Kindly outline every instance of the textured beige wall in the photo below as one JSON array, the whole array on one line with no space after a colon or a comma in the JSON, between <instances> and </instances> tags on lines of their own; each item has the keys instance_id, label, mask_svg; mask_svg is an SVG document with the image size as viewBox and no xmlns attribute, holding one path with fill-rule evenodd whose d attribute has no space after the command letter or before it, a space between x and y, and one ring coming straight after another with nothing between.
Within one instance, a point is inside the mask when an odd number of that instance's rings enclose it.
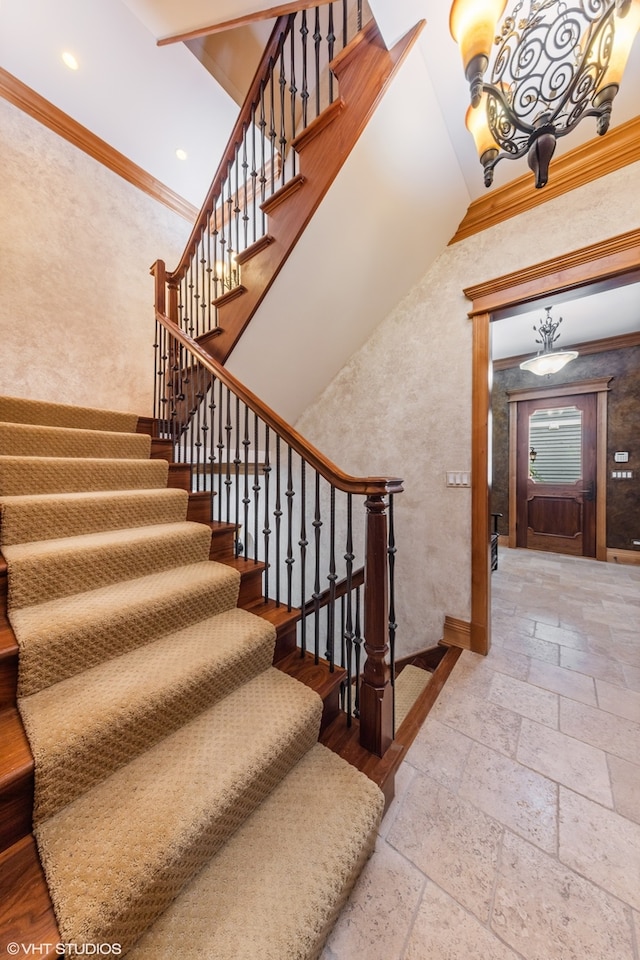
<instances>
[{"instance_id":1,"label":"textured beige wall","mask_svg":"<svg viewBox=\"0 0 640 960\"><path fill-rule=\"evenodd\" d=\"M471 401L472 333L463 288L627 231L640 225L640 164L635 164L446 249L426 271L425 275L340 372L318 400L298 420L296 428L345 470L361 475L400 475L405 481L405 492L397 498L397 590L398 650L402 655L436 643L441 637L445 615L470 620L470 491L445 487L445 471L471 468Z\"/></svg>"},{"instance_id":2,"label":"textured beige wall","mask_svg":"<svg viewBox=\"0 0 640 960\"><path fill-rule=\"evenodd\" d=\"M0 324L2 375L0 390L4 394L129 411L144 415L151 413L153 382L153 281L148 268L158 257L175 266L191 228L187 222L4 100L0 100L0 142L2 146L0 185Z\"/></svg>"}]
</instances>

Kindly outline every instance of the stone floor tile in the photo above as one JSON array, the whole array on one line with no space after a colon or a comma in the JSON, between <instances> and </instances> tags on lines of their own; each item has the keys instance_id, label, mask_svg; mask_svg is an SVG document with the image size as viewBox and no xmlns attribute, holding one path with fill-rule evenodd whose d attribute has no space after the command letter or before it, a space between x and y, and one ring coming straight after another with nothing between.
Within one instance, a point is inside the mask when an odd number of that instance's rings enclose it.
<instances>
[{"instance_id":1,"label":"stone floor tile","mask_svg":"<svg viewBox=\"0 0 640 960\"><path fill-rule=\"evenodd\" d=\"M634 763L640 764L640 725L601 710L561 697L560 702L560 730L568 735Z\"/></svg>"},{"instance_id":2,"label":"stone floor tile","mask_svg":"<svg viewBox=\"0 0 640 960\"><path fill-rule=\"evenodd\" d=\"M588 652L562 647L560 654L560 665L564 668L612 683L618 686L624 686L625 682L623 666L609 657Z\"/></svg>"},{"instance_id":3,"label":"stone floor tile","mask_svg":"<svg viewBox=\"0 0 640 960\"><path fill-rule=\"evenodd\" d=\"M640 766L609 754L608 760L615 810L623 816L640 824Z\"/></svg>"},{"instance_id":4,"label":"stone floor tile","mask_svg":"<svg viewBox=\"0 0 640 960\"><path fill-rule=\"evenodd\" d=\"M482 925L435 884L428 882L412 929L403 960L424 960L429 957L435 960L503 960L518 960L518 955L500 941L494 933Z\"/></svg>"},{"instance_id":5,"label":"stone floor tile","mask_svg":"<svg viewBox=\"0 0 640 960\"><path fill-rule=\"evenodd\" d=\"M514 634L503 641L502 646L506 649L524 655L533 659L556 665L559 663L560 653L560 648L558 644L537 638Z\"/></svg>"},{"instance_id":6,"label":"stone floor tile","mask_svg":"<svg viewBox=\"0 0 640 960\"><path fill-rule=\"evenodd\" d=\"M562 647L567 647L580 650L585 648L587 641L583 632L573 629L568 629L565 627L557 627L541 622L536 622L534 636L539 639L551 642Z\"/></svg>"},{"instance_id":7,"label":"stone floor tile","mask_svg":"<svg viewBox=\"0 0 640 960\"><path fill-rule=\"evenodd\" d=\"M420 773L412 783L388 836L388 842L456 900L485 923L488 919L502 833L501 825L468 802Z\"/></svg>"},{"instance_id":8,"label":"stone floor tile","mask_svg":"<svg viewBox=\"0 0 640 960\"><path fill-rule=\"evenodd\" d=\"M364 956L369 960L400 960L409 928L426 880L417 868L386 843L379 839L373 856L365 867L327 942L322 960L351 960Z\"/></svg>"},{"instance_id":9,"label":"stone floor tile","mask_svg":"<svg viewBox=\"0 0 640 960\"><path fill-rule=\"evenodd\" d=\"M467 733L471 739L485 744L509 756L515 756L520 729L521 715L495 703L468 694L463 697L442 698L434 707L431 712L432 717L462 733Z\"/></svg>"},{"instance_id":10,"label":"stone floor tile","mask_svg":"<svg viewBox=\"0 0 640 960\"><path fill-rule=\"evenodd\" d=\"M473 741L463 734L435 718L432 711L408 751L405 763L427 775L455 793L457 790L464 765Z\"/></svg>"},{"instance_id":11,"label":"stone floor tile","mask_svg":"<svg viewBox=\"0 0 640 960\"><path fill-rule=\"evenodd\" d=\"M492 645L489 653L486 658L487 666L495 672L499 672L523 681L527 679L530 659L529 657L518 652L511 648L505 648L501 646Z\"/></svg>"},{"instance_id":12,"label":"stone floor tile","mask_svg":"<svg viewBox=\"0 0 640 960\"><path fill-rule=\"evenodd\" d=\"M604 751L538 723L524 719L522 725L516 760L553 780L561 783L599 803L612 807L613 799L606 756Z\"/></svg>"},{"instance_id":13,"label":"stone floor tile","mask_svg":"<svg viewBox=\"0 0 640 960\"><path fill-rule=\"evenodd\" d=\"M495 674L489 693L490 701L530 719L534 719L551 727L558 728L558 696L554 693L540 689L517 679L499 674Z\"/></svg>"},{"instance_id":14,"label":"stone floor tile","mask_svg":"<svg viewBox=\"0 0 640 960\"><path fill-rule=\"evenodd\" d=\"M631 822L614 811L605 808L565 788L560 786L559 823L559 860L636 909L640 909L640 824Z\"/></svg>"},{"instance_id":15,"label":"stone floor tile","mask_svg":"<svg viewBox=\"0 0 640 960\"><path fill-rule=\"evenodd\" d=\"M634 951L628 911L619 901L521 838L506 831L496 888L491 926L509 945L528 960L634 960Z\"/></svg>"},{"instance_id":16,"label":"stone floor tile","mask_svg":"<svg viewBox=\"0 0 640 960\"><path fill-rule=\"evenodd\" d=\"M541 688L564 696L592 706L597 706L594 682L592 678L561 667L532 660L529 675L529 683Z\"/></svg>"},{"instance_id":17,"label":"stone floor tile","mask_svg":"<svg viewBox=\"0 0 640 960\"><path fill-rule=\"evenodd\" d=\"M623 668L625 684L628 688L637 692L640 692L640 667L630 666L624 662Z\"/></svg>"},{"instance_id":18,"label":"stone floor tile","mask_svg":"<svg viewBox=\"0 0 640 960\"><path fill-rule=\"evenodd\" d=\"M618 686L597 678L596 683L597 698L600 709L635 722L640 722L640 693L629 690L623 690Z\"/></svg>"},{"instance_id":19,"label":"stone floor tile","mask_svg":"<svg viewBox=\"0 0 640 960\"><path fill-rule=\"evenodd\" d=\"M540 606L536 607L531 604L531 597L526 597L529 602L517 607L514 612L515 616L535 621L543 622L556 627L560 627L560 618L556 608L549 606L550 607Z\"/></svg>"},{"instance_id":20,"label":"stone floor tile","mask_svg":"<svg viewBox=\"0 0 640 960\"><path fill-rule=\"evenodd\" d=\"M548 852L555 853L557 848L557 785L547 778L498 753L479 744L473 744L462 777L458 794L507 827Z\"/></svg>"},{"instance_id":21,"label":"stone floor tile","mask_svg":"<svg viewBox=\"0 0 640 960\"><path fill-rule=\"evenodd\" d=\"M379 835L385 839L402 803L405 795L416 773L414 767L408 764L405 760L400 766L396 774L395 781L395 792L394 797L385 814L379 830Z\"/></svg>"}]
</instances>

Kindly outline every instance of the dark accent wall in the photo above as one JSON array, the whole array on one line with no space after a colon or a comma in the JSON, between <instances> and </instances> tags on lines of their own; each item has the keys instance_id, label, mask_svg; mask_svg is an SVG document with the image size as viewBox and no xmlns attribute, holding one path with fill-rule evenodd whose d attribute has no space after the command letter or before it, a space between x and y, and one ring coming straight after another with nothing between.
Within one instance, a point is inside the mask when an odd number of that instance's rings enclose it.
<instances>
[{"instance_id":1,"label":"dark accent wall","mask_svg":"<svg viewBox=\"0 0 640 960\"><path fill-rule=\"evenodd\" d=\"M503 513L498 529L501 534L508 535L508 391L530 387L548 387L579 381L613 376L608 396L607 477L607 548L633 550L632 539L640 539L640 345L630 348L606 351L577 358L557 374L542 378L515 367L494 371L492 402L493 426L493 477L491 511ZM612 470L633 470L633 479L615 480L611 478ZM614 456L615 451L629 451L628 464L615 464Z\"/></svg>"}]
</instances>

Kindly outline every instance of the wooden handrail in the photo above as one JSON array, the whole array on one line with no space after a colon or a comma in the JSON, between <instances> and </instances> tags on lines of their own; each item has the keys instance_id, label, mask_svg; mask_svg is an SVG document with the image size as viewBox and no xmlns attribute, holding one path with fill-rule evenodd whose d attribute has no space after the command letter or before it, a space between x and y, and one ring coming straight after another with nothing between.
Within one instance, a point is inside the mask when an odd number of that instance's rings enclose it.
<instances>
[{"instance_id":1,"label":"wooden handrail","mask_svg":"<svg viewBox=\"0 0 640 960\"><path fill-rule=\"evenodd\" d=\"M228 371L199 346L197 342L184 332L160 310L156 309L157 320L168 332L194 355L202 365L237 396L327 481L343 492L370 497L381 497L402 492L402 479L391 477L378 477L358 478L347 474L330 461ZM162 262L157 260L150 270L160 282L164 272ZM162 283L158 282L159 300L163 302L164 288Z\"/></svg>"},{"instance_id":2,"label":"wooden handrail","mask_svg":"<svg viewBox=\"0 0 640 960\"><path fill-rule=\"evenodd\" d=\"M180 282L197 248L199 242L207 226L208 218L212 215L221 186L226 176L229 164L232 162L237 145L242 142L244 131L250 121L252 108L257 98L271 60L278 55L282 43L293 23L296 14L289 14L278 18L275 24L231 134L225 151L219 164L204 202L186 245L182 258L173 272L167 272L167 280L171 283Z\"/></svg>"}]
</instances>

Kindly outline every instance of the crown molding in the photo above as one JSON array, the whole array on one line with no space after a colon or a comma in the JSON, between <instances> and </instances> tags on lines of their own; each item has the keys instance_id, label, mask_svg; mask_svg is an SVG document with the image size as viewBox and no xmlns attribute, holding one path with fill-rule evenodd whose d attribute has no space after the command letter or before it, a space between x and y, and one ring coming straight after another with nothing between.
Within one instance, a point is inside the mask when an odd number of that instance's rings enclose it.
<instances>
[{"instance_id":1,"label":"crown molding","mask_svg":"<svg viewBox=\"0 0 640 960\"><path fill-rule=\"evenodd\" d=\"M10 73L0 67L0 96L126 180L130 183L190 222L194 222L199 212L197 208L62 111Z\"/></svg>"},{"instance_id":2,"label":"crown molding","mask_svg":"<svg viewBox=\"0 0 640 960\"><path fill-rule=\"evenodd\" d=\"M535 189L532 175L528 173L495 190L473 201L449 244L453 244L558 197L589 182L604 176L627 165L640 160L640 115L612 129L604 137L597 137L561 156L551 162L549 182L543 189Z\"/></svg>"},{"instance_id":3,"label":"crown molding","mask_svg":"<svg viewBox=\"0 0 640 960\"><path fill-rule=\"evenodd\" d=\"M640 345L640 331L635 331L630 333L581 343L569 344L565 348L578 350L580 356L584 356L614 350L631 348ZM492 362L494 371L502 370L515 367L532 355L532 351L526 354L498 359Z\"/></svg>"}]
</instances>

